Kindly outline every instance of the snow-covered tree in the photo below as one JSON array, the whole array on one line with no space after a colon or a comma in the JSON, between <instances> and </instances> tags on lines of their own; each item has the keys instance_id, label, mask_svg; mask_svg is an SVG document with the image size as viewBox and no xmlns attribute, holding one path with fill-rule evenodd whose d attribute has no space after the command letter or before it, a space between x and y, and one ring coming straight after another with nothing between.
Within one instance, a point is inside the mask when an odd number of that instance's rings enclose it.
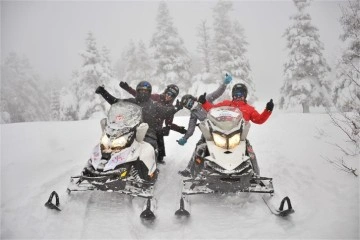
<instances>
[{"instance_id":1,"label":"snow-covered tree","mask_svg":"<svg viewBox=\"0 0 360 240\"><path fill-rule=\"evenodd\" d=\"M178 33L176 28L173 25L173 21L171 17L166 2L160 2L156 19L157 26L156 27L156 31L153 35L150 45L154 52L154 58L156 62L156 68L154 76L154 85L158 85L159 89L164 89L167 85L175 83L181 88L185 89L190 83L191 74L190 71L191 60L181 38Z\"/></svg>"},{"instance_id":2,"label":"snow-covered tree","mask_svg":"<svg viewBox=\"0 0 360 240\"><path fill-rule=\"evenodd\" d=\"M214 66L220 75L230 71L227 68L230 64L232 62L233 58L231 51L231 47L233 46L232 31L232 23L230 17L230 11L232 11L232 2L226 1L218 1L216 5L213 10L213 28L214 32L213 45L212 43L213 50Z\"/></svg>"},{"instance_id":3,"label":"snow-covered tree","mask_svg":"<svg viewBox=\"0 0 360 240\"><path fill-rule=\"evenodd\" d=\"M354 143L359 155L360 139L360 1L356 0L354 1L349 1L347 7L342 7L342 15L340 19L340 22L343 28L343 34L340 35L341 40L345 41L346 47L337 66L337 78L334 85L333 98L334 102L340 113L341 118L336 118L333 114L329 113L335 125L339 127L348 137L352 143Z\"/></svg>"},{"instance_id":4,"label":"snow-covered tree","mask_svg":"<svg viewBox=\"0 0 360 240\"><path fill-rule=\"evenodd\" d=\"M126 64L125 74L122 81L125 81L134 88L140 81L151 81L152 68L150 58L145 45L143 41L139 41L137 47L135 44L131 39L127 50L123 57L123 59Z\"/></svg>"},{"instance_id":5,"label":"snow-covered tree","mask_svg":"<svg viewBox=\"0 0 360 240\"><path fill-rule=\"evenodd\" d=\"M39 76L35 74L27 58L25 57L19 57L16 53L12 52L5 60L3 65L1 67L1 118L3 122L17 122L40 121L49 120L50 106L49 94L46 93L43 87L39 84L40 80Z\"/></svg>"},{"instance_id":6,"label":"snow-covered tree","mask_svg":"<svg viewBox=\"0 0 360 240\"><path fill-rule=\"evenodd\" d=\"M117 96L121 97L121 92L119 88L119 82L121 82L117 79L115 75L116 75L114 70L112 66L112 62L110 56L110 51L107 47L103 46L102 49L100 59L101 57L101 63L103 70L100 78L100 82L108 89ZM105 109L108 110L110 106L106 103Z\"/></svg>"},{"instance_id":7,"label":"snow-covered tree","mask_svg":"<svg viewBox=\"0 0 360 240\"><path fill-rule=\"evenodd\" d=\"M199 38L197 49L200 53L203 66L203 68L202 72L209 73L211 72L211 42L210 29L207 24L206 20L203 20L197 28L197 35Z\"/></svg>"},{"instance_id":8,"label":"snow-covered tree","mask_svg":"<svg viewBox=\"0 0 360 240\"><path fill-rule=\"evenodd\" d=\"M247 100L251 102L256 100L255 86L250 75L251 70L249 61L246 55L247 50L246 49L247 43L245 39L244 29L241 26L238 21L232 21L230 13L233 10L231 1L218 1L213 10L213 14L214 22L213 20L214 37L212 46L213 46L213 55L215 71L218 73L218 78L223 78L227 72L232 75L233 79L230 87L239 82L247 85L249 92ZM229 98L231 91L228 91L223 98Z\"/></svg>"},{"instance_id":9,"label":"snow-covered tree","mask_svg":"<svg viewBox=\"0 0 360 240\"><path fill-rule=\"evenodd\" d=\"M70 120L68 119L77 120L88 119L105 113L107 108L107 104L99 95L95 94L95 89L100 85L109 85L109 80L111 73L107 72L104 62L107 57L102 57L97 48L95 39L92 33L90 31L86 40L86 50L81 52L80 54L83 59L83 63L82 66L77 73L73 75L73 79L71 80L71 84L66 90L62 92L60 97L62 106L60 110L65 111L60 114L63 120ZM77 115L75 117L75 110Z\"/></svg>"},{"instance_id":10,"label":"snow-covered tree","mask_svg":"<svg viewBox=\"0 0 360 240\"><path fill-rule=\"evenodd\" d=\"M60 120L60 91L56 89L52 89L50 95L50 111L51 117L50 115L51 120L56 121L56 120Z\"/></svg>"},{"instance_id":11,"label":"snow-covered tree","mask_svg":"<svg viewBox=\"0 0 360 240\"><path fill-rule=\"evenodd\" d=\"M360 112L360 0L355 1L349 1L347 8L342 7L342 15L340 19L340 22L343 28L343 33L340 37L347 45L339 62L337 68L337 78L334 85L334 93L333 98L334 102L339 109L343 111L352 111L354 110Z\"/></svg>"},{"instance_id":12,"label":"snow-covered tree","mask_svg":"<svg viewBox=\"0 0 360 240\"><path fill-rule=\"evenodd\" d=\"M301 104L304 113L310 112L310 107L315 106L329 106L328 95L330 92L330 84L325 75L331 70L322 54L324 49L323 45L319 38L318 29L312 25L310 14L305 11L310 4L308 0L293 0L298 12L290 18L292 21L291 25L287 28L283 36L287 38L287 47L289 52L287 61L284 65L284 83L281 89L281 96L280 107L289 108L287 107Z\"/></svg>"}]
</instances>

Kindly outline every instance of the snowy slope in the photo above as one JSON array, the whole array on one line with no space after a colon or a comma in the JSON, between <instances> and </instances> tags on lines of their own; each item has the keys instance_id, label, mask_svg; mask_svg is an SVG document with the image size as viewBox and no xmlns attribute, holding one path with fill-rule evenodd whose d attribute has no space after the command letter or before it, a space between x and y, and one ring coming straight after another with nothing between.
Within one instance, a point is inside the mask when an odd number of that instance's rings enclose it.
<instances>
[{"instance_id":1,"label":"snowy slope","mask_svg":"<svg viewBox=\"0 0 360 240\"><path fill-rule=\"evenodd\" d=\"M166 164L160 166L161 174L157 183L155 194L157 199L156 220L152 223L140 221L139 215L143 206L143 201L114 193L92 192L67 195L65 191L70 176L80 173L93 147L100 138L100 127L97 120L73 122L44 122L1 125L1 238L5 239L34 238L32 239L67 238L173 239L232 239L247 238L298 239L302 238L323 239L359 239L359 179L336 169L324 159L334 159L343 155L335 143L345 147L345 138L339 130L331 124L326 114L275 113L264 125L252 125L249 138L257 155L262 175L274 178L274 187L276 192L283 196L291 197L296 213L284 219L273 216L259 196L246 193L237 195L195 196L191 198L190 210L192 215L189 219L177 219L173 213L178 209L180 194L180 177L177 172L185 167L200 134L198 130L185 146L180 146L174 141L182 136L173 132L166 140L167 153ZM60 212L51 211L43 206L52 190L57 190L64 211ZM174 120L181 125L187 126L188 117L178 117ZM357 159L349 159L355 168L359 168Z\"/></svg>"}]
</instances>

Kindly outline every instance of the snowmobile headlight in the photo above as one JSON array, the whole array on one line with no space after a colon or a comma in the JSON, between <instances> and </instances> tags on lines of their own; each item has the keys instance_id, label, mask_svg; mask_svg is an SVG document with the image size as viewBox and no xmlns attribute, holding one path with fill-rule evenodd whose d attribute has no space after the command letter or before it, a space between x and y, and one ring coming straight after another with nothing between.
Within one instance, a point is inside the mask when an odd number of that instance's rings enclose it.
<instances>
[{"instance_id":1,"label":"snowmobile headlight","mask_svg":"<svg viewBox=\"0 0 360 240\"><path fill-rule=\"evenodd\" d=\"M226 137L221 136L220 134L214 133L213 134L214 143L219 147L224 148L226 149L227 147L227 141Z\"/></svg>"},{"instance_id":2,"label":"snowmobile headlight","mask_svg":"<svg viewBox=\"0 0 360 240\"><path fill-rule=\"evenodd\" d=\"M235 135L231 136L228 140L228 147L229 149L233 148L239 144L240 142L240 133L236 133Z\"/></svg>"},{"instance_id":3,"label":"snowmobile headlight","mask_svg":"<svg viewBox=\"0 0 360 240\"><path fill-rule=\"evenodd\" d=\"M101 139L101 144L106 147L109 147L110 143L110 139L108 138L106 134L104 134Z\"/></svg>"},{"instance_id":4,"label":"snowmobile headlight","mask_svg":"<svg viewBox=\"0 0 360 240\"><path fill-rule=\"evenodd\" d=\"M122 136L112 141L112 148L122 147L126 145L128 138L128 136L126 135L124 136Z\"/></svg>"}]
</instances>

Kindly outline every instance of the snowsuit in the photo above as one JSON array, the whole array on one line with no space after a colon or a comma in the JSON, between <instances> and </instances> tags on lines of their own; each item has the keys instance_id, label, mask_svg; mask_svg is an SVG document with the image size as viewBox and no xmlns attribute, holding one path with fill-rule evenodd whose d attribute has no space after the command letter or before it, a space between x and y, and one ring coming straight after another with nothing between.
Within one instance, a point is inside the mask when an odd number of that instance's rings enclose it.
<instances>
[{"instance_id":1,"label":"snowsuit","mask_svg":"<svg viewBox=\"0 0 360 240\"><path fill-rule=\"evenodd\" d=\"M148 123L149 127L144 140L152 145L157 152L158 147L157 140L157 136L156 132L161 131L162 127L158 125L159 119L158 121L159 117L166 118L174 115L178 110L173 105L167 106L162 105L157 102L154 102L150 99L144 102L138 102L136 98L120 99L116 98L104 89L102 89L99 93L111 105L115 103L120 100L127 101L138 105L142 108L142 112L143 122Z\"/></svg>"},{"instance_id":2,"label":"snowsuit","mask_svg":"<svg viewBox=\"0 0 360 240\"><path fill-rule=\"evenodd\" d=\"M170 130L176 131L180 133L182 133L185 131L184 127L181 127L173 123L174 115L170 115L172 116L165 118L161 118L163 117L159 115L157 121L158 119L157 123L161 129L161 130L156 132L157 137L158 153L158 159L161 161L166 155L165 149L164 136L168 136ZM161 104L161 105L168 106L172 106L172 102L166 102L163 95L161 94L151 94L151 100L152 100ZM125 89L127 92L134 96L136 96L136 90L129 86L129 88ZM165 126L166 127L162 128L164 120L165 122Z\"/></svg>"},{"instance_id":3,"label":"snowsuit","mask_svg":"<svg viewBox=\"0 0 360 240\"><path fill-rule=\"evenodd\" d=\"M207 101L203 104L202 105L205 110L208 111L212 108L216 107L225 106L230 106L238 108L242 113L245 120L246 121L252 121L253 123L260 124L264 123L270 116L272 112L265 109L261 114L257 111L256 111L254 107L250 105L248 105L246 101L238 100L225 100L221 102L214 105L211 102ZM260 175L260 169L259 169L257 161L256 156L249 141L246 138L246 151L249 156L255 172L256 174Z\"/></svg>"}]
</instances>

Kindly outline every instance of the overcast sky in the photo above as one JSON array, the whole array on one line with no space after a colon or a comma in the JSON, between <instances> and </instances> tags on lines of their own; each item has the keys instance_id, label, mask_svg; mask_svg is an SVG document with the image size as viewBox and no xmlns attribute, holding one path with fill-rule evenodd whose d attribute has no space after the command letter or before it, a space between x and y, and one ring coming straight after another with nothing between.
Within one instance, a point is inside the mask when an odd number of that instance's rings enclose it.
<instances>
[{"instance_id":1,"label":"overcast sky","mask_svg":"<svg viewBox=\"0 0 360 240\"><path fill-rule=\"evenodd\" d=\"M1 57L2 61L11 51L26 55L35 71L44 79L54 79L69 80L72 72L80 67L82 62L79 52L85 49L85 39L89 31L93 32L99 48L104 45L110 50L113 64L120 58L123 50L132 38L135 41L142 40L148 45L155 30L155 22L158 5L158 1L10 1L1 1ZM283 81L282 70L287 57L285 38L281 37L290 23L288 18L295 13L296 9L292 1L234 1L232 16L240 22L244 29L249 44L248 49L248 56L252 70L253 80L260 100L268 98L278 94ZM167 1L171 17L189 52L195 52L197 43L196 26L205 18L212 25L212 9L217 1ZM331 67L333 66L342 46L339 36L342 30L338 21L341 13L339 3L345 4L345 1L314 1L309 9L314 24L319 30L320 38L326 49L324 53Z\"/></svg>"}]
</instances>

